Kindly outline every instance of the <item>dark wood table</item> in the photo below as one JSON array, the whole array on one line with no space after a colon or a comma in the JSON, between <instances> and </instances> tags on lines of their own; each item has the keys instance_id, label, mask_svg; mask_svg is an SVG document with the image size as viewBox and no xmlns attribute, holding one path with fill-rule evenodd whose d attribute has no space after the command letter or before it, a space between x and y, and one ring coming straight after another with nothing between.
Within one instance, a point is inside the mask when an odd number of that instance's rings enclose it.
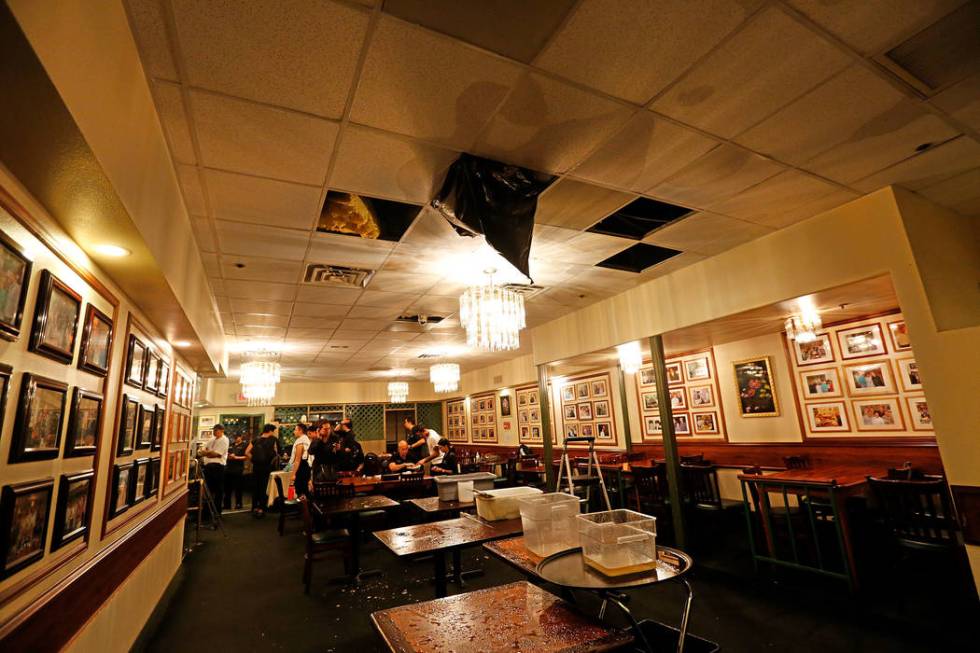
<instances>
[{"instance_id":1,"label":"dark wood table","mask_svg":"<svg viewBox=\"0 0 980 653\"><path fill-rule=\"evenodd\" d=\"M342 477L338 479L338 483L346 485L354 485L356 493L365 494L383 492L391 490L399 487L401 481L397 479L388 480L378 476L366 477L355 476L351 477ZM434 485L433 477L428 475L423 477L423 483L425 487L430 488Z\"/></svg>"},{"instance_id":2,"label":"dark wood table","mask_svg":"<svg viewBox=\"0 0 980 653\"><path fill-rule=\"evenodd\" d=\"M456 564L455 569L460 570L458 553L462 548L522 533L522 521L518 519L488 522L472 515L465 514L457 518L376 532L373 535L399 557L427 554L433 554L436 597L441 598L447 596L446 553L453 553Z\"/></svg>"},{"instance_id":3,"label":"dark wood table","mask_svg":"<svg viewBox=\"0 0 980 653\"><path fill-rule=\"evenodd\" d=\"M533 553L526 548L523 535L485 543L482 548L515 568L519 571L533 578L537 578L537 566L544 558Z\"/></svg>"},{"instance_id":4,"label":"dark wood table","mask_svg":"<svg viewBox=\"0 0 980 653\"><path fill-rule=\"evenodd\" d=\"M514 653L521 651L540 653L585 653L610 651L627 645L634 640L628 632L606 626L596 619L582 614L557 596L524 581L420 603L374 612L371 616L373 623L391 651L395 653L450 651L458 653Z\"/></svg>"},{"instance_id":5,"label":"dark wood table","mask_svg":"<svg viewBox=\"0 0 980 653\"><path fill-rule=\"evenodd\" d=\"M382 570L360 570L360 548L361 540L360 517L362 513L380 510L386 511L400 506L398 502L380 495L369 496L359 496L321 500L314 501L312 505L324 517L339 516L350 516L349 530L351 541L352 558L351 581L357 584L363 577L380 574Z\"/></svg>"},{"instance_id":6,"label":"dark wood table","mask_svg":"<svg viewBox=\"0 0 980 653\"><path fill-rule=\"evenodd\" d=\"M460 512L475 509L475 501L463 502L457 500L449 501L441 501L437 495L433 497L429 497L409 499L405 502L418 509L427 515L434 515L442 513L456 513L457 517Z\"/></svg>"}]
</instances>

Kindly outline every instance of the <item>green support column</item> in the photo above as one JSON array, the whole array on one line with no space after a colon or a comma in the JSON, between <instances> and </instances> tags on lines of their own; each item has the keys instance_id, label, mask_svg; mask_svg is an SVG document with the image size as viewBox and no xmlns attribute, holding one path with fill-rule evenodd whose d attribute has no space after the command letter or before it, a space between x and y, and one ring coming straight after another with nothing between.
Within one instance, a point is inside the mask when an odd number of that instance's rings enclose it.
<instances>
[{"instance_id":1,"label":"green support column","mask_svg":"<svg viewBox=\"0 0 980 653\"><path fill-rule=\"evenodd\" d=\"M549 388L548 383L548 372L547 365L541 363L538 367L539 406L541 417L541 422L543 449L542 463L545 467L547 491L554 491L556 480L554 466L552 465L553 451L551 435L552 431Z\"/></svg>"},{"instance_id":2,"label":"green support column","mask_svg":"<svg viewBox=\"0 0 980 653\"><path fill-rule=\"evenodd\" d=\"M649 338L649 343L655 380L666 462L668 486L676 544L681 549L685 548L686 538L681 500L679 455L674 431L673 418L669 394L662 337L656 335Z\"/></svg>"},{"instance_id":3,"label":"green support column","mask_svg":"<svg viewBox=\"0 0 980 653\"><path fill-rule=\"evenodd\" d=\"M625 440L625 450L628 455L632 450L631 428L628 408L626 386L625 388L626 378L621 366L617 366L619 377L619 394L621 407L623 418L623 429Z\"/></svg>"}]
</instances>

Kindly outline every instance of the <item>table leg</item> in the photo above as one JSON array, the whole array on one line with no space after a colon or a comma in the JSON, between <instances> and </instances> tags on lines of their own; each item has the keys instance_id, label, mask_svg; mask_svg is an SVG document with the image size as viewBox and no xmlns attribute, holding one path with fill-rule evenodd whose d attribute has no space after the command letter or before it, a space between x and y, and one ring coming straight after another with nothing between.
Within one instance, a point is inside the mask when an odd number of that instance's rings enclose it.
<instances>
[{"instance_id":1,"label":"table leg","mask_svg":"<svg viewBox=\"0 0 980 653\"><path fill-rule=\"evenodd\" d=\"M854 592L858 590L858 581L850 533L846 502L846 497L836 492L832 492L831 499L835 513L838 536L840 540L844 555L847 574L851 591Z\"/></svg>"},{"instance_id":2,"label":"table leg","mask_svg":"<svg viewBox=\"0 0 980 653\"><path fill-rule=\"evenodd\" d=\"M435 590L436 598L443 598L447 596L447 584L446 559L445 550L436 550L433 555L434 564Z\"/></svg>"},{"instance_id":3,"label":"table leg","mask_svg":"<svg viewBox=\"0 0 980 653\"><path fill-rule=\"evenodd\" d=\"M619 599L626 598L622 595L609 592L602 592L603 601L604 599L602 610L605 611L605 606L607 601L612 603L618 607L625 615L629 621L638 641L642 644L643 650L649 653L655 653L648 641L639 624L627 606ZM683 635L680 640L678 653L682 653L681 649L683 642Z\"/></svg>"},{"instance_id":4,"label":"table leg","mask_svg":"<svg viewBox=\"0 0 980 653\"><path fill-rule=\"evenodd\" d=\"M461 556L461 549L458 548L453 550L453 581L458 588L462 589L463 587Z\"/></svg>"},{"instance_id":5,"label":"table leg","mask_svg":"<svg viewBox=\"0 0 980 653\"><path fill-rule=\"evenodd\" d=\"M693 600L693 590L690 584L687 580L682 578L681 580L686 587L688 595L686 599L679 630L677 653L683 653L683 648L685 643L689 617Z\"/></svg>"},{"instance_id":6,"label":"table leg","mask_svg":"<svg viewBox=\"0 0 980 653\"><path fill-rule=\"evenodd\" d=\"M360 522L360 513L354 512L351 516L351 532L350 536L353 538L352 545L352 574L356 583L360 573L360 547L361 543Z\"/></svg>"}]
</instances>

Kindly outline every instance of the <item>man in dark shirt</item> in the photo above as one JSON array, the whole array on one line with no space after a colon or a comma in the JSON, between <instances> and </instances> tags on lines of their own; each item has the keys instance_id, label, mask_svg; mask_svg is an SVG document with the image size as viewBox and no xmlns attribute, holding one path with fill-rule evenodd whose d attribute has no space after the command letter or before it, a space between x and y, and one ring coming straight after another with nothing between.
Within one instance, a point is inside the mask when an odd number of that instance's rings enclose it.
<instances>
[{"instance_id":1,"label":"man in dark shirt","mask_svg":"<svg viewBox=\"0 0 980 653\"><path fill-rule=\"evenodd\" d=\"M407 441L401 440L398 444L397 451L392 455L387 464L387 470L392 473L400 473L404 471L409 471L418 469L419 465L415 461L411 460L411 453Z\"/></svg>"},{"instance_id":2,"label":"man in dark shirt","mask_svg":"<svg viewBox=\"0 0 980 653\"><path fill-rule=\"evenodd\" d=\"M333 445L336 457L337 470L341 472L360 472L363 465L364 455L361 445L357 442L352 426L351 418L344 418L338 426L339 440Z\"/></svg>"},{"instance_id":3,"label":"man in dark shirt","mask_svg":"<svg viewBox=\"0 0 980 653\"><path fill-rule=\"evenodd\" d=\"M231 509L232 494L235 494L235 510L242 510L244 464L246 459L245 452L249 444L240 431L236 436L235 440L229 447L225 476L224 509Z\"/></svg>"},{"instance_id":4,"label":"man in dark shirt","mask_svg":"<svg viewBox=\"0 0 980 653\"><path fill-rule=\"evenodd\" d=\"M439 440L437 447L442 454L442 459L438 464L432 463L430 470L432 475L440 475L454 474L458 473L458 463L456 453L450 441L446 437Z\"/></svg>"},{"instance_id":5,"label":"man in dark shirt","mask_svg":"<svg viewBox=\"0 0 980 653\"><path fill-rule=\"evenodd\" d=\"M409 458L414 462L418 462L425 458L429 455L428 449L426 444L425 429L423 425L418 424L413 426L408 436L407 441L409 448Z\"/></svg>"}]
</instances>

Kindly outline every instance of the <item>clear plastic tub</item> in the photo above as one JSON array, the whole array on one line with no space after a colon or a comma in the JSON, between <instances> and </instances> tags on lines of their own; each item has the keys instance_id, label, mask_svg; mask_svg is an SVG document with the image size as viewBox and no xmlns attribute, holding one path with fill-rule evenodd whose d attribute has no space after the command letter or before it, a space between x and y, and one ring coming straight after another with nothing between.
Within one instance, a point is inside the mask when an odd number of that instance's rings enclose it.
<instances>
[{"instance_id":1,"label":"clear plastic tub","mask_svg":"<svg viewBox=\"0 0 980 653\"><path fill-rule=\"evenodd\" d=\"M494 482L496 475L491 472L478 472L474 473L440 476L436 476L434 480L437 486L439 499L441 501L453 501L458 500L458 483L461 481L472 481L474 490L492 490L494 486Z\"/></svg>"},{"instance_id":2,"label":"clear plastic tub","mask_svg":"<svg viewBox=\"0 0 980 653\"><path fill-rule=\"evenodd\" d=\"M545 557L564 550L576 547L579 541L576 518L580 512L580 500L572 494L557 492L519 499L519 507L522 520L525 547L534 554Z\"/></svg>"},{"instance_id":3,"label":"clear plastic tub","mask_svg":"<svg viewBox=\"0 0 980 653\"><path fill-rule=\"evenodd\" d=\"M519 499L534 495L539 495L543 492L537 488L525 487L515 487L495 490L475 492L477 513L480 518L489 521L515 519L520 516Z\"/></svg>"},{"instance_id":4,"label":"clear plastic tub","mask_svg":"<svg viewBox=\"0 0 980 653\"><path fill-rule=\"evenodd\" d=\"M607 576L620 576L648 571L656 568L656 518L630 510L621 509L577 515L584 562Z\"/></svg>"}]
</instances>

